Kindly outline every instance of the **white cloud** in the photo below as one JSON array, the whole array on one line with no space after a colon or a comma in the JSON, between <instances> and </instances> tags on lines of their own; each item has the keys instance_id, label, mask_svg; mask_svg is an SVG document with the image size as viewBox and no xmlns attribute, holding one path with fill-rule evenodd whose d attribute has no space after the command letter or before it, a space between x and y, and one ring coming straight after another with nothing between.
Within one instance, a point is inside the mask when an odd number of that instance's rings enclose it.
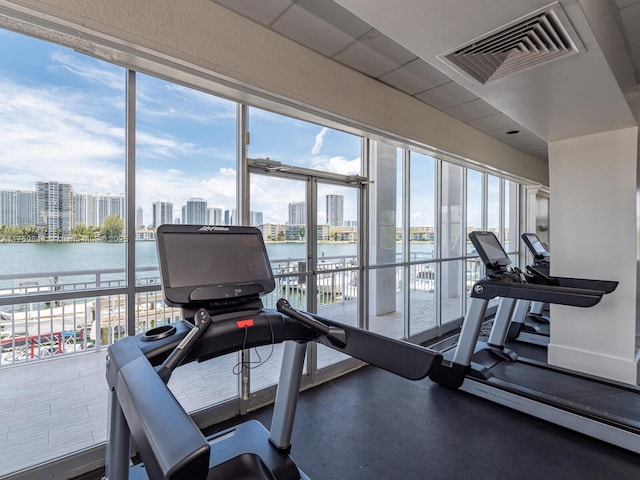
<instances>
[{"instance_id":1,"label":"white cloud","mask_svg":"<svg viewBox=\"0 0 640 480\"><path fill-rule=\"evenodd\" d=\"M53 71L63 69L76 76L96 84L124 93L125 89L125 69L120 67L112 66L107 67L109 64L78 55L74 55L62 50L54 50L51 55L51 59L54 63L46 68Z\"/></svg>"},{"instance_id":2,"label":"white cloud","mask_svg":"<svg viewBox=\"0 0 640 480\"><path fill-rule=\"evenodd\" d=\"M173 204L173 218L181 217L181 209L191 197L202 198L206 200L209 207L217 207L225 209L231 209L235 207L236 175L235 169L222 168L205 178L196 177L191 171L187 172L176 169L156 170L158 169L137 169L136 182L137 195L136 200L136 206L143 208L145 225L152 223L152 204L157 201L166 201Z\"/></svg>"},{"instance_id":3,"label":"white cloud","mask_svg":"<svg viewBox=\"0 0 640 480\"><path fill-rule=\"evenodd\" d=\"M314 159L311 168L322 171L324 171L346 175L357 175L361 173L361 161L360 157L350 160L342 156L335 156L333 157L319 157Z\"/></svg>"},{"instance_id":4,"label":"white cloud","mask_svg":"<svg viewBox=\"0 0 640 480\"><path fill-rule=\"evenodd\" d=\"M324 138L328 130L328 128L324 126L316 136L314 145L311 150L311 154L314 155L318 155L323 144Z\"/></svg>"},{"instance_id":5,"label":"white cloud","mask_svg":"<svg viewBox=\"0 0 640 480\"><path fill-rule=\"evenodd\" d=\"M124 127L108 123L97 118L79 113L87 110L88 99L77 93L71 93L59 88L33 89L0 81L0 115L3 133L0 137L0 166L4 173L0 184L0 188L34 189L36 180L55 180L77 184L78 190L93 191L100 189L109 189L104 191L124 192ZM119 179L114 181L114 172Z\"/></svg>"},{"instance_id":6,"label":"white cloud","mask_svg":"<svg viewBox=\"0 0 640 480\"><path fill-rule=\"evenodd\" d=\"M102 66L91 59L79 59L66 52L54 52L51 57L50 71L74 76L99 88L76 88L71 81L67 85L14 83L0 79L0 170L0 189L34 190L36 180L47 180L71 183L76 192L125 194L125 129L124 70L115 66ZM235 103L191 89L141 75L136 88L138 117L149 120L136 129L136 207L143 207L145 224L151 223L152 203L161 199L174 204L174 217L181 217L181 208L190 197L205 197L210 207L235 208L236 172L234 168L219 168L222 164L235 166L235 150L220 144L214 131L206 145L198 143L199 139L187 141L172 126L176 124L193 125L213 125L218 119L235 119ZM304 183L255 175L251 180L251 209L264 212L265 221L287 222L289 202L304 200ZM319 128L310 156L296 156L296 163L319 170L347 174L360 173L360 159L318 156L329 128ZM266 117L269 121L282 123L292 129L301 123L297 120L252 108L253 117ZM304 144L308 144L309 136L304 136Z\"/></svg>"}]
</instances>

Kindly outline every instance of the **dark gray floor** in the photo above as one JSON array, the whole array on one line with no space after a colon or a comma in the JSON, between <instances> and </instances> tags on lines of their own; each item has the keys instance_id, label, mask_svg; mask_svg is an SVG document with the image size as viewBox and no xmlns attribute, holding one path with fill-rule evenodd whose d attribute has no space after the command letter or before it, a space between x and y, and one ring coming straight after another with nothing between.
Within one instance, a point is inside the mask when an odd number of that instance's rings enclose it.
<instances>
[{"instance_id":1,"label":"dark gray floor","mask_svg":"<svg viewBox=\"0 0 640 480\"><path fill-rule=\"evenodd\" d=\"M311 479L336 479L351 480L374 479L497 479L504 480L555 479L640 479L640 456L627 452L458 391L451 391L427 381L410 382L378 369L367 367L361 370L302 393L296 417L292 457ZM267 407L245 417L257 419L269 427L272 408ZM236 422L227 422L215 430L227 427Z\"/></svg>"}]
</instances>

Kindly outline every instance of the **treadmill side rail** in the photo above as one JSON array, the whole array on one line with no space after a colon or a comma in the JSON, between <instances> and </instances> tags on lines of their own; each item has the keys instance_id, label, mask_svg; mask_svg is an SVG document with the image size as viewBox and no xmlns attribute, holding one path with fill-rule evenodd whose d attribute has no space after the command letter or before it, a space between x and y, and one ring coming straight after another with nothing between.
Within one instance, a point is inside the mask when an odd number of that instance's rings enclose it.
<instances>
[{"instance_id":1,"label":"treadmill side rail","mask_svg":"<svg viewBox=\"0 0 640 480\"><path fill-rule=\"evenodd\" d=\"M522 283L517 283L510 281L499 281L488 279L480 279L474 286L470 297L487 299L487 300L499 297L536 301L542 301L550 303L581 307L591 307L597 304L604 295L604 291L587 289Z\"/></svg>"},{"instance_id":2,"label":"treadmill side rail","mask_svg":"<svg viewBox=\"0 0 640 480\"><path fill-rule=\"evenodd\" d=\"M123 413L131 430L131 435L137 448L145 459L145 468L150 478L175 479L189 478L198 479L206 479L209 466L209 445L200 431L175 398L139 349L132 337L127 337L109 347L108 370L113 369L113 378L117 376L117 384L113 386ZM125 469L118 465L111 465L110 480L118 480L117 475ZM111 432L111 439L120 438L119 432ZM155 410L147 409L147 405L154 405ZM163 415L158 415L156 411L161 411Z\"/></svg>"}]
</instances>

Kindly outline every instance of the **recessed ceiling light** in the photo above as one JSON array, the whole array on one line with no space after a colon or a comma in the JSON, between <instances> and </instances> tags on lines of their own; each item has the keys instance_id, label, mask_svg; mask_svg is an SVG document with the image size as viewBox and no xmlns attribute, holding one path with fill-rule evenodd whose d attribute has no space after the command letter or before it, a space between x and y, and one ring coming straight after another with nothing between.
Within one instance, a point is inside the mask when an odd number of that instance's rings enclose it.
<instances>
[{"instance_id":1,"label":"recessed ceiling light","mask_svg":"<svg viewBox=\"0 0 640 480\"><path fill-rule=\"evenodd\" d=\"M521 131L517 130L509 130L511 131L507 131L506 134L511 135L517 134Z\"/></svg>"}]
</instances>

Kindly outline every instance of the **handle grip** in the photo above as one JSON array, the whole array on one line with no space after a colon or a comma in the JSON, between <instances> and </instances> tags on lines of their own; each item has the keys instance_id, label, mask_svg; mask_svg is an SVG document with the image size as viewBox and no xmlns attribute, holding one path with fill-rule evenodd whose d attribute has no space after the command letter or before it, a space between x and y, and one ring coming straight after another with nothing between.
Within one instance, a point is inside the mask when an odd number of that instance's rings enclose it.
<instances>
[{"instance_id":1,"label":"handle grip","mask_svg":"<svg viewBox=\"0 0 640 480\"><path fill-rule=\"evenodd\" d=\"M156 367L156 371L165 384L168 382L174 369L180 364L208 327L212 322L211 317L205 309L201 308L196 313L194 317L195 326L191 330L183 339L160 366Z\"/></svg>"},{"instance_id":2,"label":"handle grip","mask_svg":"<svg viewBox=\"0 0 640 480\"><path fill-rule=\"evenodd\" d=\"M335 346L339 348L344 348L347 344L346 337L346 333L343 329L327 325L293 308L286 299L282 298L277 301L276 307L279 312L285 314L291 318L296 320L313 330L324 336Z\"/></svg>"}]
</instances>

